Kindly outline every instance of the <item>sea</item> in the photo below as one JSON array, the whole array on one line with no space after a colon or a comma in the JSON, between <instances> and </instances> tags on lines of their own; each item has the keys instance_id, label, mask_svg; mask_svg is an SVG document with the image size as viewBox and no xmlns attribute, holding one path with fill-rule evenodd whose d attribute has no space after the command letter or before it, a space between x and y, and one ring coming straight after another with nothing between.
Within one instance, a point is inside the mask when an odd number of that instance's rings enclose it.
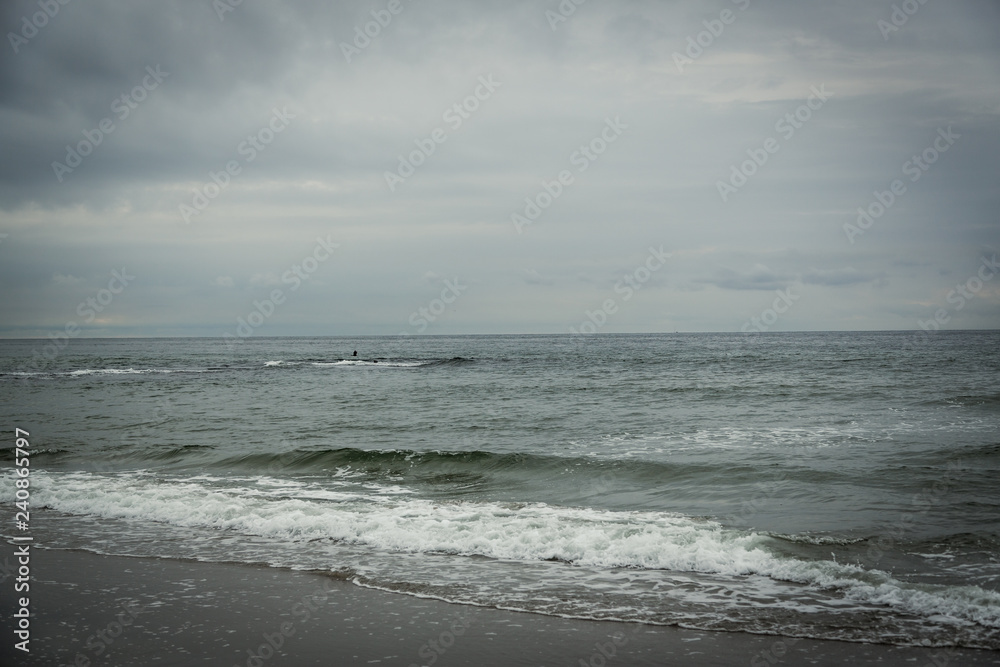
<instances>
[{"instance_id":1,"label":"sea","mask_svg":"<svg viewBox=\"0 0 1000 667\"><path fill-rule=\"evenodd\" d=\"M187 561L232 562L328 573L360 587L542 615L884 644L1000 649L1000 331L914 332L612 335L525 335L386 337L100 339L0 341L0 417L5 439L0 485L0 534L9 545L15 529L14 428L30 433L30 530L36 547Z\"/></svg>"}]
</instances>

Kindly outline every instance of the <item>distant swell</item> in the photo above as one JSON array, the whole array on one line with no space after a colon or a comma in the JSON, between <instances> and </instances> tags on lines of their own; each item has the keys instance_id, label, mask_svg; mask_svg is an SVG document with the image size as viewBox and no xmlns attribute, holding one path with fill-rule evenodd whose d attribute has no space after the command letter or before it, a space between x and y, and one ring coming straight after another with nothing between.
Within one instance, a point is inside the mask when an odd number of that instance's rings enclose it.
<instances>
[{"instance_id":1,"label":"distant swell","mask_svg":"<svg viewBox=\"0 0 1000 667\"><path fill-rule=\"evenodd\" d=\"M473 360L460 357L455 357L450 359L406 359L376 358L368 359L362 358L332 359L274 360L265 361L263 365L269 368L289 368L304 365L316 368L344 368L355 367L404 368L428 368L453 367L472 363Z\"/></svg>"},{"instance_id":2,"label":"distant swell","mask_svg":"<svg viewBox=\"0 0 1000 667\"><path fill-rule=\"evenodd\" d=\"M0 377L27 379L35 378L48 379L62 377L83 378L182 373L235 372L261 367L269 369L298 370L305 368L321 369L330 368L419 368L429 369L458 367L474 363L474 360L461 357L447 359L402 359L380 358L364 359L360 358L338 359L302 359L296 360L270 359L256 364L233 366L212 366L205 368L88 368L68 370L36 371L16 371L0 372Z\"/></svg>"},{"instance_id":3,"label":"distant swell","mask_svg":"<svg viewBox=\"0 0 1000 667\"><path fill-rule=\"evenodd\" d=\"M934 405L950 407L967 407L982 406L993 407L1000 406L1000 393L993 393L989 394L962 394L931 399L922 402L923 405Z\"/></svg>"},{"instance_id":4,"label":"distant swell","mask_svg":"<svg viewBox=\"0 0 1000 667\"><path fill-rule=\"evenodd\" d=\"M461 357L454 357L449 359L430 362L424 365L428 367L451 367L468 365L474 363L475 360Z\"/></svg>"},{"instance_id":5,"label":"distant swell","mask_svg":"<svg viewBox=\"0 0 1000 667\"><path fill-rule=\"evenodd\" d=\"M687 464L634 460L609 460L595 457L565 456L518 453L498 453L480 450L419 452L410 450L369 450L353 448L298 450L275 454L258 453L223 459L209 464L213 469L245 471L251 473L287 471L292 472L320 472L347 468L373 476L393 475L426 480L435 475L462 474L480 476L507 473L525 478L544 478L569 471L580 476L580 481L605 485L618 481L643 479L661 482L671 479L684 479L717 472L732 482L759 479L759 472L752 465L729 465L718 467L708 464Z\"/></svg>"}]
</instances>

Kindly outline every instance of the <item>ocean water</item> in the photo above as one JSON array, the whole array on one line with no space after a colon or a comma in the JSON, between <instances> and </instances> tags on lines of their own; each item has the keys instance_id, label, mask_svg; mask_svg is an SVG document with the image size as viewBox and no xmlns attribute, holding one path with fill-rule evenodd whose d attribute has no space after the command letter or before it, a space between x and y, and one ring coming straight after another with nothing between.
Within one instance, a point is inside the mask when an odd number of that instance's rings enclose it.
<instances>
[{"instance_id":1,"label":"ocean water","mask_svg":"<svg viewBox=\"0 0 1000 667\"><path fill-rule=\"evenodd\" d=\"M2 424L12 448L15 426L31 432L31 532L37 546L121 555L252 563L333 573L357 585L469 604L562 616L865 642L1000 649L1000 332L948 332L925 337L888 333L841 333L319 338L252 338L232 347L217 339L75 340L51 361L38 362L42 341L0 341ZM0 480L0 536L14 536L13 451L7 448Z\"/></svg>"}]
</instances>

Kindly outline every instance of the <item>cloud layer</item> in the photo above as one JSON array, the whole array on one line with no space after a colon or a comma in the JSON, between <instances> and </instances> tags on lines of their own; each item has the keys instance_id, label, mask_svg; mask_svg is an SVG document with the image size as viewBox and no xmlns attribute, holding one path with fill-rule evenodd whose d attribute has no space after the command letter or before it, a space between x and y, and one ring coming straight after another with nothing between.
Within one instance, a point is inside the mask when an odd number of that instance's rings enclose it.
<instances>
[{"instance_id":1,"label":"cloud layer","mask_svg":"<svg viewBox=\"0 0 1000 667\"><path fill-rule=\"evenodd\" d=\"M162 2L127 5L98 2L10 2L0 12L7 43L0 67L0 116L5 156L0 166L0 336L41 336L77 321L84 335L225 335L279 289L284 299L254 332L259 335L416 334L410 315L438 299L450 280L465 286L423 333L567 332L610 297L621 305L600 331L735 331L790 287L801 297L773 326L775 330L914 329L974 277L999 246L1000 173L1000 9L984 2L902 3L912 13L894 13L893 3L719 1L706 3L377 0L373 3ZM1000 277L982 282L948 327L1000 328ZM99 311L83 305L123 270L136 277ZM660 270L642 269L654 247L672 255ZM324 243L337 246L321 261L315 251ZM621 291L630 278L636 286L627 302Z\"/></svg>"}]
</instances>

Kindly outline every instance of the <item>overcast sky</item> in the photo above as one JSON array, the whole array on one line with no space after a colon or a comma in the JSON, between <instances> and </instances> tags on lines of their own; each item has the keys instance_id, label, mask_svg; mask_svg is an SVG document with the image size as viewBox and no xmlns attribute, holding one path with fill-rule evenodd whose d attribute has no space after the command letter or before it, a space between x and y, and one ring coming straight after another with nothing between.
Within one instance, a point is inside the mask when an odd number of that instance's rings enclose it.
<instances>
[{"instance_id":1,"label":"overcast sky","mask_svg":"<svg viewBox=\"0 0 1000 667\"><path fill-rule=\"evenodd\" d=\"M254 335L528 333L611 332L915 329L938 314L946 329L1000 328L1000 268L990 263L1000 246L1000 4L984 1L889 1L766 2L514 1L375 0L362 3L243 0L136 2L35 0L4 2L0 95L3 153L0 182L0 336L34 337L67 330L83 336L223 335L249 331Z\"/></svg>"}]
</instances>

